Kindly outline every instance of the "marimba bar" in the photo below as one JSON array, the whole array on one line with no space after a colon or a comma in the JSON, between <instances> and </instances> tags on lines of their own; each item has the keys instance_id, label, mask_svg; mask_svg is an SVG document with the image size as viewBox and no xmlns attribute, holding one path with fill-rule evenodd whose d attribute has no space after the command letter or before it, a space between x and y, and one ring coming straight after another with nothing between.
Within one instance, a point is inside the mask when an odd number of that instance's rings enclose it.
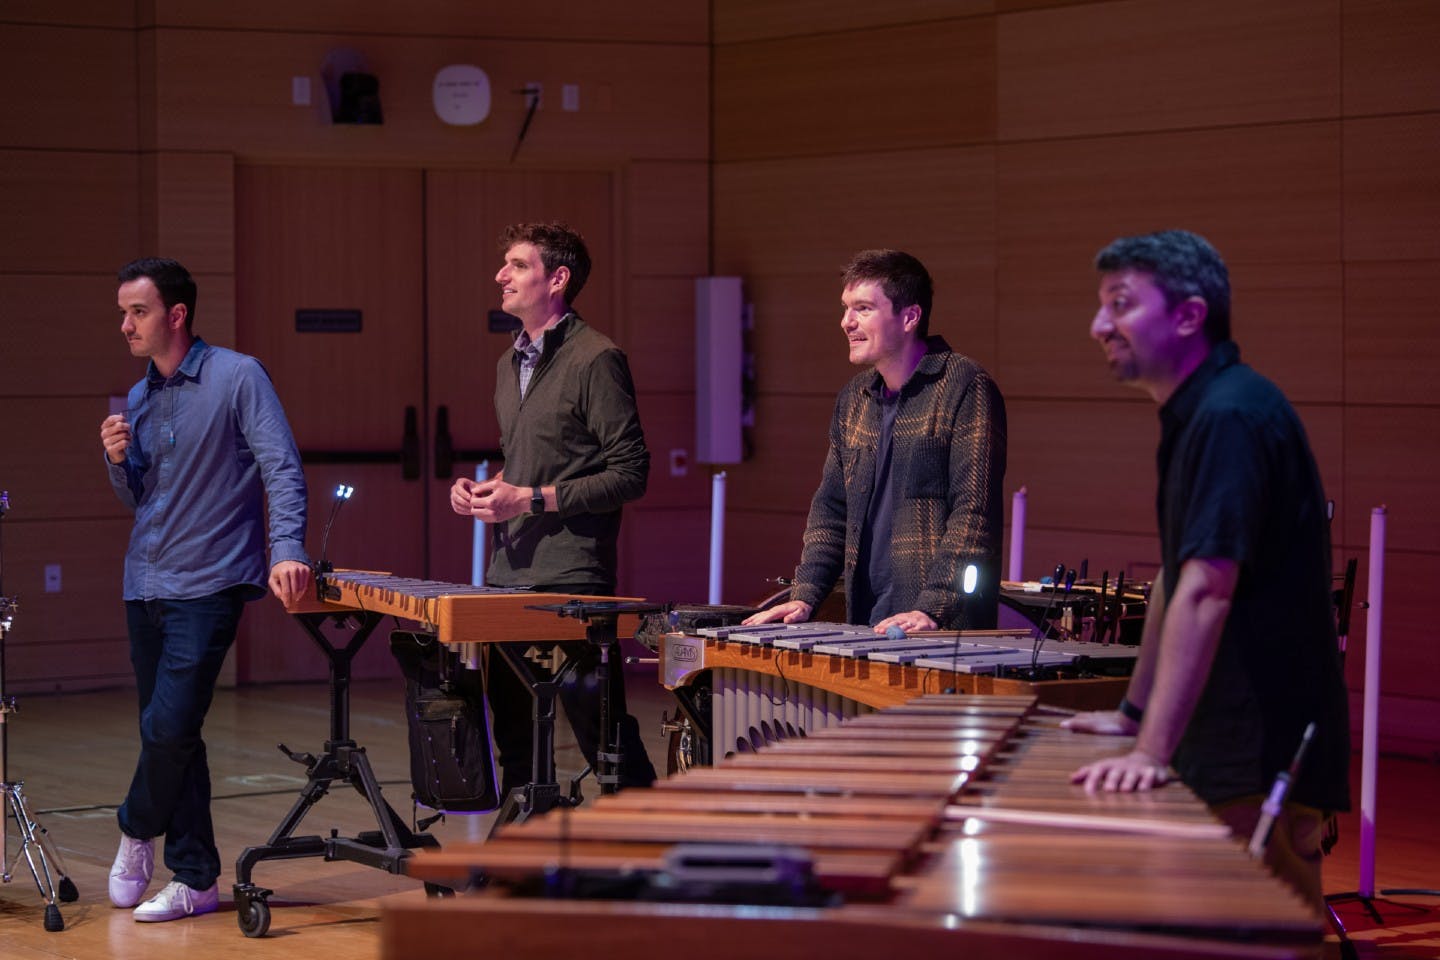
<instances>
[{"instance_id":1,"label":"marimba bar","mask_svg":"<svg viewBox=\"0 0 1440 960\"><path fill-rule=\"evenodd\" d=\"M690 960L788 953L842 960L925 953L1011 960L1017 957L1318 957L1323 928L1297 895L1267 873L1185 787L1174 783L1147 793L1090 795L1068 782L1068 773L1088 759L1120 752L1132 741L1061 731L1055 718L1037 714L1033 700L942 695L860 717L802 740L787 739L749 755L664 780L650 790L631 790L575 811L558 811L502 831L484 845L457 845L415 856L408 872L436 883L454 883L482 869L493 883L485 891L446 900L395 900L383 909L382 954L387 960L446 960L471 955L479 944L541 958L653 953L655 945ZM757 855L757 843L802 851L829 906L793 905L781 885L744 902L717 902L698 888L667 886L662 875L686 844L733 850L737 864ZM613 891L591 899L540 899L518 894L537 889ZM664 890L668 903L626 899L641 890ZM648 887L634 880L658 876Z\"/></svg>"}]
</instances>

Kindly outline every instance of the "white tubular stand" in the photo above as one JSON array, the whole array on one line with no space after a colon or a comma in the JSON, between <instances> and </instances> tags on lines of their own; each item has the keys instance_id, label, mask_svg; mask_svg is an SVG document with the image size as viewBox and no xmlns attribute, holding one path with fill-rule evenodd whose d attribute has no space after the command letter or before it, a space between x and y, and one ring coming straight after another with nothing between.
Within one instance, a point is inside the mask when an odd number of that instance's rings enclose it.
<instances>
[{"instance_id":1,"label":"white tubular stand","mask_svg":"<svg viewBox=\"0 0 1440 960\"><path fill-rule=\"evenodd\" d=\"M1009 563L1008 572L1008 580L1014 582L1022 581L1023 555L1027 493L1026 487L1022 486L1013 494L1012 501Z\"/></svg>"},{"instance_id":2,"label":"white tubular stand","mask_svg":"<svg viewBox=\"0 0 1440 960\"><path fill-rule=\"evenodd\" d=\"M708 600L708 604L717 605L721 603L724 549L724 522L726 473L722 471L712 475L712 497Z\"/></svg>"}]
</instances>

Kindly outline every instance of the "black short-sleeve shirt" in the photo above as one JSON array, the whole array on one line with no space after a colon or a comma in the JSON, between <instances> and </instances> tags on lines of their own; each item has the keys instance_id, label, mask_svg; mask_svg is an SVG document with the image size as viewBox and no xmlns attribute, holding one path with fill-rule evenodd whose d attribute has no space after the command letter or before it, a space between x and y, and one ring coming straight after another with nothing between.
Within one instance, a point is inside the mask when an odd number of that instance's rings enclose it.
<instances>
[{"instance_id":1,"label":"black short-sleeve shirt","mask_svg":"<svg viewBox=\"0 0 1440 960\"><path fill-rule=\"evenodd\" d=\"M1181 566L1191 558L1230 559L1239 565L1237 585L1211 673L1172 762L1183 780L1209 804L1268 791L1277 774L1289 766L1309 721L1318 728L1289 798L1330 811L1348 809L1348 706L1339 657L1331 592L1331 556L1325 496L1303 425L1278 387L1239 361L1239 348L1230 340L1219 344L1160 410L1162 433L1157 459L1159 481L1157 504L1167 596L1173 596Z\"/></svg>"}]
</instances>

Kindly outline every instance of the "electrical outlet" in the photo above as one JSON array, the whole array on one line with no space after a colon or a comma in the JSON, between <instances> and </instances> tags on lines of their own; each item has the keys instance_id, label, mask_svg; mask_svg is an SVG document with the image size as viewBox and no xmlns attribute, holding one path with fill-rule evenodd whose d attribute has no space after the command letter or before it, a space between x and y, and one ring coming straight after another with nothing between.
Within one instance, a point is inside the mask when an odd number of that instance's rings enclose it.
<instances>
[{"instance_id":1,"label":"electrical outlet","mask_svg":"<svg viewBox=\"0 0 1440 960\"><path fill-rule=\"evenodd\" d=\"M44 592L49 593L57 593L61 592L62 579L62 569L60 564L47 564L44 569Z\"/></svg>"},{"instance_id":2,"label":"electrical outlet","mask_svg":"<svg viewBox=\"0 0 1440 960\"><path fill-rule=\"evenodd\" d=\"M569 112L577 112L580 108L580 89L578 84L564 84L562 87L562 110Z\"/></svg>"},{"instance_id":3,"label":"electrical outlet","mask_svg":"<svg viewBox=\"0 0 1440 960\"><path fill-rule=\"evenodd\" d=\"M675 448L670 450L669 456L670 468L670 475L673 477L682 477L687 475L688 471L688 451L680 448Z\"/></svg>"},{"instance_id":4,"label":"electrical outlet","mask_svg":"<svg viewBox=\"0 0 1440 960\"><path fill-rule=\"evenodd\" d=\"M525 106L527 110L534 104L537 110L543 108L543 83L536 81L525 82L523 89L526 95Z\"/></svg>"},{"instance_id":5,"label":"electrical outlet","mask_svg":"<svg viewBox=\"0 0 1440 960\"><path fill-rule=\"evenodd\" d=\"M311 104L311 79L307 76L292 76L292 105L301 106L307 106Z\"/></svg>"}]
</instances>

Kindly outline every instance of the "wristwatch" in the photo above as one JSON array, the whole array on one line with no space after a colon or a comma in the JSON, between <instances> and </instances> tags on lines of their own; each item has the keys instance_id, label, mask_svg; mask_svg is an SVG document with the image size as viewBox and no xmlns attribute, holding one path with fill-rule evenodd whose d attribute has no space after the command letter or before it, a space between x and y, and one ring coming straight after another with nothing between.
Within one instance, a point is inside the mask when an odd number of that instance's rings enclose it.
<instances>
[{"instance_id":1,"label":"wristwatch","mask_svg":"<svg viewBox=\"0 0 1440 960\"><path fill-rule=\"evenodd\" d=\"M532 487L530 501L532 514L541 514L545 512L545 499L540 487Z\"/></svg>"}]
</instances>

